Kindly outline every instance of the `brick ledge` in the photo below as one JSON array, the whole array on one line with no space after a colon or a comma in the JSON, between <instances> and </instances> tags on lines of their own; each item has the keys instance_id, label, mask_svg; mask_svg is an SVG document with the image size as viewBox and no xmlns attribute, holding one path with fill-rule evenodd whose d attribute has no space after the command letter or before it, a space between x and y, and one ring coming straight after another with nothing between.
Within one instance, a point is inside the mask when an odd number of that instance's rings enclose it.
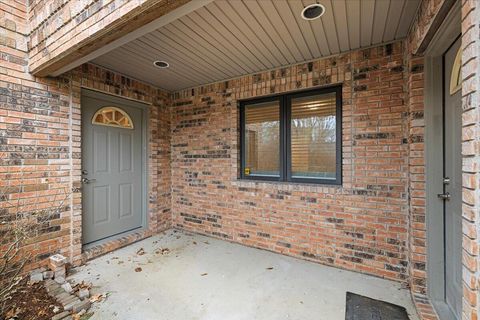
<instances>
[{"instance_id":1,"label":"brick ledge","mask_svg":"<svg viewBox=\"0 0 480 320\"><path fill-rule=\"evenodd\" d=\"M416 293L411 292L413 301L415 306L415 308L420 319L425 320L438 320L439 318L428 297L429 296L418 294L414 294Z\"/></svg>"},{"instance_id":2,"label":"brick ledge","mask_svg":"<svg viewBox=\"0 0 480 320\"><path fill-rule=\"evenodd\" d=\"M93 246L84 249L82 253L82 264L89 260L93 259L118 249L129 245L141 240L148 238L154 234L151 230L142 230L140 231L134 232L120 237L111 239Z\"/></svg>"}]
</instances>

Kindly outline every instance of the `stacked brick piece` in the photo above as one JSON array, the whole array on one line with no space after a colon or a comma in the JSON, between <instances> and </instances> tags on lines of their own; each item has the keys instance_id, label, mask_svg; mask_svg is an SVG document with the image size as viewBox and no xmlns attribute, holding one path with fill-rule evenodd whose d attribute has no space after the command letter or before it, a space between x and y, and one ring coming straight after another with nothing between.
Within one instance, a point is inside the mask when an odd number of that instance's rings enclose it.
<instances>
[{"instance_id":1,"label":"stacked brick piece","mask_svg":"<svg viewBox=\"0 0 480 320\"><path fill-rule=\"evenodd\" d=\"M29 281L33 283L45 280L44 284L48 294L56 299L63 307L64 311L55 315L51 320L61 320L72 319L72 314L84 314L90 307L91 303L89 299L90 293L88 289L82 288L75 293L71 285L66 279L66 258L61 255L57 254L49 258L49 271L44 268L37 269L31 272Z\"/></svg>"}]
</instances>

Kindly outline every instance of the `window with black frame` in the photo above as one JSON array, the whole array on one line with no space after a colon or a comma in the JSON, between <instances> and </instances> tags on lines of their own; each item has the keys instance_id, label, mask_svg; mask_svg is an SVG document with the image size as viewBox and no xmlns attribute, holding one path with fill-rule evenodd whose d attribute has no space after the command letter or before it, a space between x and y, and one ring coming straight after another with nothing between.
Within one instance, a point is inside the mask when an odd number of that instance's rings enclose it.
<instances>
[{"instance_id":1,"label":"window with black frame","mask_svg":"<svg viewBox=\"0 0 480 320\"><path fill-rule=\"evenodd\" d=\"M341 184L341 87L337 86L244 101L240 102L241 142L241 178L247 179L329 184Z\"/></svg>"}]
</instances>

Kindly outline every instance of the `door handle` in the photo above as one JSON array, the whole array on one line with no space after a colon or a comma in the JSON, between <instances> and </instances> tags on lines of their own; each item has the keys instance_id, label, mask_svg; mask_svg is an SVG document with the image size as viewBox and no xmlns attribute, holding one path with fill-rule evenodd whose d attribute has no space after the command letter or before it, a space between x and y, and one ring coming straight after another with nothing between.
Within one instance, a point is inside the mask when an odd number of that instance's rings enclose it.
<instances>
[{"instance_id":1,"label":"door handle","mask_svg":"<svg viewBox=\"0 0 480 320\"><path fill-rule=\"evenodd\" d=\"M443 200L448 201L451 199L451 196L449 192L445 192L447 193L439 194L437 196L438 198Z\"/></svg>"},{"instance_id":2,"label":"door handle","mask_svg":"<svg viewBox=\"0 0 480 320\"><path fill-rule=\"evenodd\" d=\"M96 179L94 179L82 178L81 181L82 183L87 184L91 183L92 182L96 181Z\"/></svg>"}]
</instances>

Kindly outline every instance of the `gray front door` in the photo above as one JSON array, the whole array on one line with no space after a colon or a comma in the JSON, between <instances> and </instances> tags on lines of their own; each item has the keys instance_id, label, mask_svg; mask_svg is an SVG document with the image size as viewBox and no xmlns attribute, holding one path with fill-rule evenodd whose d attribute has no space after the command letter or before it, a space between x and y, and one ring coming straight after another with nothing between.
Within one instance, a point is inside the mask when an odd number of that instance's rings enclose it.
<instances>
[{"instance_id":1,"label":"gray front door","mask_svg":"<svg viewBox=\"0 0 480 320\"><path fill-rule=\"evenodd\" d=\"M454 62L462 40L458 39L447 51L444 56L444 68L445 72L444 83L444 194L448 196L444 200L445 242L445 302L457 319L461 319L462 303L462 164L461 149L462 143L461 139L462 135L462 113L461 90L454 92L451 91L452 86L451 81L452 69L455 73Z\"/></svg>"},{"instance_id":2,"label":"gray front door","mask_svg":"<svg viewBox=\"0 0 480 320\"><path fill-rule=\"evenodd\" d=\"M142 227L144 206L143 176L144 164L143 129L143 110L127 100L91 92L86 90L82 94L82 153L83 243L86 244Z\"/></svg>"}]
</instances>

